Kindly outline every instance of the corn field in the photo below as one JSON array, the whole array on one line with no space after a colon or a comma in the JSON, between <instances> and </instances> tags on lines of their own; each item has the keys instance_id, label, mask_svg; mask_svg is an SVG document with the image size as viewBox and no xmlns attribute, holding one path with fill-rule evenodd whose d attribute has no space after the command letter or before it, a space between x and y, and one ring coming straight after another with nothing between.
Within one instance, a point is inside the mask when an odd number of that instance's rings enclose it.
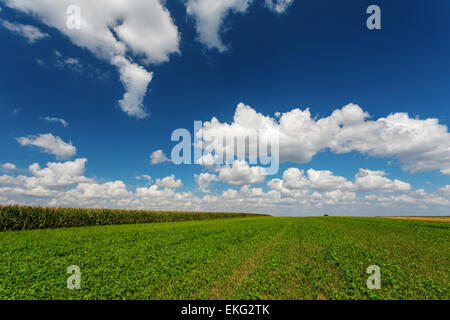
<instances>
[{"instance_id":1,"label":"corn field","mask_svg":"<svg viewBox=\"0 0 450 320\"><path fill-rule=\"evenodd\" d=\"M42 207L20 206L0 206L0 232L11 231L56 228L109 225L153 223L213 219L228 218L238 218L260 216L256 214L240 213L198 212L169 212L155 211L133 210L93 209L73 208L54 208Z\"/></svg>"}]
</instances>

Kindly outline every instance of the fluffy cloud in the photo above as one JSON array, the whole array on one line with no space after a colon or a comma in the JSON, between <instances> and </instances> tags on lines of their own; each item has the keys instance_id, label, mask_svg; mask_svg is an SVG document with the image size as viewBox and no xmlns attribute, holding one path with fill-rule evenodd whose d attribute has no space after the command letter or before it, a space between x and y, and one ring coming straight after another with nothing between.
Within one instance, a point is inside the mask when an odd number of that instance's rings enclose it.
<instances>
[{"instance_id":1,"label":"fluffy cloud","mask_svg":"<svg viewBox=\"0 0 450 320\"><path fill-rule=\"evenodd\" d=\"M153 77L153 73L147 72L143 67L131 62L122 56L116 56L112 59L111 63L119 69L120 79L126 90L123 98L119 102L121 109L129 115L140 119L145 118L149 115L145 110L142 102L147 91L147 88Z\"/></svg>"},{"instance_id":2,"label":"fluffy cloud","mask_svg":"<svg viewBox=\"0 0 450 320\"><path fill-rule=\"evenodd\" d=\"M346 178L334 175L332 171L326 170L321 170L317 171L313 169L309 169L307 172L310 185L312 189L321 190L325 190L348 189L352 189L353 183L349 182Z\"/></svg>"},{"instance_id":3,"label":"fluffy cloud","mask_svg":"<svg viewBox=\"0 0 450 320\"><path fill-rule=\"evenodd\" d=\"M366 169L360 169L359 173L356 176L355 182L355 186L358 191L371 191L394 192L406 192L411 190L411 185L396 179L394 180L390 180L384 176L387 174L383 171L373 171Z\"/></svg>"},{"instance_id":4,"label":"fluffy cloud","mask_svg":"<svg viewBox=\"0 0 450 320\"><path fill-rule=\"evenodd\" d=\"M450 186L444 187L431 194L420 189L399 194L388 192L377 183L372 188L375 193L365 191L363 196L359 196L355 187L349 188L348 183L326 170L318 171L313 184L310 180L309 174L291 169L287 169L282 179L272 179L268 184L271 190L265 191L263 187L253 188L245 184L239 190L229 189L218 195L210 194L200 197L188 192L176 192L177 188L182 185L181 180L176 180L174 175L161 179L157 179L155 184L144 187L137 187L134 192L121 181L113 181L100 183L84 176L86 159L77 159L73 161L48 163L44 169L37 164L29 165L29 176L20 175L16 176L8 175L0 175L0 203L6 204L15 203L33 205L118 208L139 209L206 211L232 211L268 213L276 215L286 214L305 215L320 215L324 213L344 215L378 215L409 214L434 215L448 213ZM384 176L384 172L362 169L354 179L364 176ZM321 179L327 182L325 188L315 190L310 186L322 186ZM201 180L205 181L214 180L213 175L203 175ZM333 182L337 189L331 190L329 181ZM387 185L393 182L385 181Z\"/></svg>"},{"instance_id":5,"label":"fluffy cloud","mask_svg":"<svg viewBox=\"0 0 450 320\"><path fill-rule=\"evenodd\" d=\"M33 178L39 185L51 188L56 187L64 187L72 185L76 183L85 182L91 181L83 175L85 171L85 165L88 159L82 158L72 161L68 161L61 163L51 162L47 163L47 167L43 169L40 168L39 164L33 164L29 167L29 171L33 174Z\"/></svg>"},{"instance_id":6,"label":"fluffy cloud","mask_svg":"<svg viewBox=\"0 0 450 320\"><path fill-rule=\"evenodd\" d=\"M136 189L136 193L139 197L146 198L159 198L169 194L174 194L172 190L164 190L160 189L160 187L156 185L153 185L147 188L142 187Z\"/></svg>"},{"instance_id":7,"label":"fluffy cloud","mask_svg":"<svg viewBox=\"0 0 450 320\"><path fill-rule=\"evenodd\" d=\"M209 193L210 192L209 187L210 189L210 184L214 181L218 181L218 179L217 175L209 173L202 173L198 175L196 173L194 176L195 180L199 188L199 190L205 193Z\"/></svg>"},{"instance_id":8,"label":"fluffy cloud","mask_svg":"<svg viewBox=\"0 0 450 320\"><path fill-rule=\"evenodd\" d=\"M244 160L236 160L232 166L225 165L219 169L218 178L220 181L225 182L231 185L239 186L255 184L259 183L264 182L265 178L265 169L257 166L250 167L248 163Z\"/></svg>"},{"instance_id":9,"label":"fluffy cloud","mask_svg":"<svg viewBox=\"0 0 450 320\"><path fill-rule=\"evenodd\" d=\"M41 30L34 26L29 25L25 25L17 23L13 23L6 20L0 19L0 24L5 28L10 31L23 37L26 38L29 43L33 43L49 36L47 33L43 33Z\"/></svg>"},{"instance_id":10,"label":"fluffy cloud","mask_svg":"<svg viewBox=\"0 0 450 320\"><path fill-rule=\"evenodd\" d=\"M156 165L162 163L170 161L167 157L162 150L159 150L155 151L151 154L150 159L152 165Z\"/></svg>"},{"instance_id":11,"label":"fluffy cloud","mask_svg":"<svg viewBox=\"0 0 450 320\"><path fill-rule=\"evenodd\" d=\"M197 164L210 168L217 166L220 162L219 156L209 153L202 156L196 160L196 164Z\"/></svg>"},{"instance_id":12,"label":"fluffy cloud","mask_svg":"<svg viewBox=\"0 0 450 320\"><path fill-rule=\"evenodd\" d=\"M160 63L168 61L170 54L179 52L179 33L168 11L164 6L164 2L157 0L135 0L131 1L115 0L60 0L56 1L40 0L0 0L9 7L37 17L45 24L58 30L72 41L76 45L89 50L97 57L109 62L117 68L126 91L123 99L119 101L120 107L131 116L139 118L147 116L142 104L143 99L153 75L136 63L127 58L128 53L140 58L143 64ZM69 15L64 14L71 5L77 5L81 10L81 29L69 29L67 25Z\"/></svg>"},{"instance_id":13,"label":"fluffy cloud","mask_svg":"<svg viewBox=\"0 0 450 320\"><path fill-rule=\"evenodd\" d=\"M383 196L375 195L368 195L364 198L367 200L366 204L373 205L378 205L384 208L390 208L394 206L399 206L406 205L411 207L409 208L416 208L422 211L419 215L434 215L428 210L431 208L435 209L437 207L442 206L444 210L443 214L448 215L448 206L450 206L450 201L448 197L442 194L442 192L427 193L423 189L419 189L409 193L410 194L398 195Z\"/></svg>"},{"instance_id":14,"label":"fluffy cloud","mask_svg":"<svg viewBox=\"0 0 450 320\"><path fill-rule=\"evenodd\" d=\"M54 122L59 123L65 127L66 127L70 124L68 122L61 118L51 117L47 117L49 116L43 118L43 119L49 122Z\"/></svg>"},{"instance_id":15,"label":"fluffy cloud","mask_svg":"<svg viewBox=\"0 0 450 320\"><path fill-rule=\"evenodd\" d=\"M304 171L297 168L289 168L284 172L283 177L283 181L287 189L302 189L309 186L309 182L306 176L304 175Z\"/></svg>"},{"instance_id":16,"label":"fluffy cloud","mask_svg":"<svg viewBox=\"0 0 450 320\"><path fill-rule=\"evenodd\" d=\"M175 175L171 175L162 179L158 179L156 180L156 184L158 187L162 187L171 189L175 189L179 188L183 186L181 179L176 180Z\"/></svg>"},{"instance_id":17,"label":"fluffy cloud","mask_svg":"<svg viewBox=\"0 0 450 320\"><path fill-rule=\"evenodd\" d=\"M0 176L0 193L9 194L47 197L56 196L66 188L79 183L91 183L92 179L87 178L83 176L87 159L77 159L74 161L69 161L61 163L49 162L46 168L41 169L38 163L33 164L29 166L29 172L33 175L29 176L19 175L15 177L6 175Z\"/></svg>"},{"instance_id":18,"label":"fluffy cloud","mask_svg":"<svg viewBox=\"0 0 450 320\"><path fill-rule=\"evenodd\" d=\"M402 165L403 169L413 173L432 170L439 170L444 174L450 174L450 134L445 125L439 123L439 119L425 119L411 118L405 113L397 113L375 120L368 120L369 114L356 105L350 104L340 109L335 110L330 116L322 118L312 118L310 110L295 109L279 115L279 119L258 113L250 107L240 103L237 107L232 124L222 123L215 118L205 123L199 135L214 137L230 135L243 139L254 134L255 130L269 133L260 135L261 144L271 145L270 132L275 132L279 133L280 162L292 161L298 163L308 163L319 152L327 149L339 154L355 151L377 157L397 158ZM213 142L215 148L220 151L222 146Z\"/></svg>"},{"instance_id":19,"label":"fluffy cloud","mask_svg":"<svg viewBox=\"0 0 450 320\"><path fill-rule=\"evenodd\" d=\"M108 198L115 199L127 197L131 196L131 194L126 188L125 184L121 181L116 181L114 182L108 182L103 184L91 183L79 183L75 189L68 191L65 195L65 199L67 200L71 198L76 199L103 199Z\"/></svg>"},{"instance_id":20,"label":"fluffy cloud","mask_svg":"<svg viewBox=\"0 0 450 320\"><path fill-rule=\"evenodd\" d=\"M14 170L16 169L16 165L15 165L11 163L5 163L0 166L5 170Z\"/></svg>"},{"instance_id":21,"label":"fluffy cloud","mask_svg":"<svg viewBox=\"0 0 450 320\"><path fill-rule=\"evenodd\" d=\"M294 0L265 0L265 3L266 7L267 7L275 12L279 13L279 14L283 13L293 4Z\"/></svg>"},{"instance_id":22,"label":"fluffy cloud","mask_svg":"<svg viewBox=\"0 0 450 320\"><path fill-rule=\"evenodd\" d=\"M229 12L238 13L245 13L247 10L252 0L188 0L186 4L187 13L194 17L196 24L196 29L199 36L199 40L210 49L214 48L221 52L225 51L226 47L222 42L220 36L222 23Z\"/></svg>"},{"instance_id":23,"label":"fluffy cloud","mask_svg":"<svg viewBox=\"0 0 450 320\"><path fill-rule=\"evenodd\" d=\"M145 63L159 63L167 61L170 53L178 52L179 34L168 11L163 5L161 1L155 0L134 0L130 1L116 0L99 0L95 1L83 0L61 0L57 1L37 0L2 0L7 6L37 16L44 23L57 29L69 38L74 44L88 49L97 56L109 60L117 55L124 56L127 51L137 55L142 55ZM71 29L67 27L68 15L64 14L69 7L75 5L81 9L81 29Z\"/></svg>"},{"instance_id":24,"label":"fluffy cloud","mask_svg":"<svg viewBox=\"0 0 450 320\"><path fill-rule=\"evenodd\" d=\"M274 179L268 182L269 188L276 190L287 196L300 195L294 191L300 190L329 191L329 195L340 194L333 191L354 192L370 192L393 193L404 193L411 190L411 184L395 179L391 180L385 177L386 173L383 171L373 171L366 169L360 169L355 176L355 180L353 183L344 177L334 175L332 171L326 170L319 170L309 169L306 176L304 171L297 168L288 168L283 175L283 179Z\"/></svg>"},{"instance_id":25,"label":"fluffy cloud","mask_svg":"<svg viewBox=\"0 0 450 320\"><path fill-rule=\"evenodd\" d=\"M238 196L238 192L236 190L232 189L229 189L227 190L222 193L222 197L225 199L234 199Z\"/></svg>"},{"instance_id":26,"label":"fluffy cloud","mask_svg":"<svg viewBox=\"0 0 450 320\"><path fill-rule=\"evenodd\" d=\"M324 195L326 198L324 202L324 204L329 205L342 204L353 203L356 199L356 194L348 191L334 190L335 191L330 191L325 193Z\"/></svg>"},{"instance_id":27,"label":"fluffy cloud","mask_svg":"<svg viewBox=\"0 0 450 320\"><path fill-rule=\"evenodd\" d=\"M56 137L51 134L41 134L37 136L21 137L15 139L23 146L36 146L42 148L43 152L55 155L57 159L66 159L70 158L76 154L76 147L73 146L71 142L66 144L60 137Z\"/></svg>"}]
</instances>

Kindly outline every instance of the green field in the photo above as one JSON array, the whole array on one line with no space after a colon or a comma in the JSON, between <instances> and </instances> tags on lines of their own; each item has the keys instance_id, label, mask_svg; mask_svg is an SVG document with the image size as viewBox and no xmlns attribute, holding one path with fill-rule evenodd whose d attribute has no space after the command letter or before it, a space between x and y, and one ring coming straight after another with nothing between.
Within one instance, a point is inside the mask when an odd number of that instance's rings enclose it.
<instances>
[{"instance_id":1,"label":"green field","mask_svg":"<svg viewBox=\"0 0 450 320\"><path fill-rule=\"evenodd\" d=\"M262 216L258 214L244 213L202 212L184 212L129 210L107 209L71 208L51 208L47 207L15 206L0 206L0 232L55 228L110 225L151 223L172 222L232 218L238 218Z\"/></svg>"},{"instance_id":2,"label":"green field","mask_svg":"<svg viewBox=\"0 0 450 320\"><path fill-rule=\"evenodd\" d=\"M0 299L450 299L449 264L450 224L443 222L396 220L369 218L342 218L332 217L310 218L283 218L259 217L180 222L6 232L0 233ZM371 265L378 265L381 269L382 290L368 290L366 268ZM66 286L68 265L78 265L81 269L81 290L69 290Z\"/></svg>"}]
</instances>

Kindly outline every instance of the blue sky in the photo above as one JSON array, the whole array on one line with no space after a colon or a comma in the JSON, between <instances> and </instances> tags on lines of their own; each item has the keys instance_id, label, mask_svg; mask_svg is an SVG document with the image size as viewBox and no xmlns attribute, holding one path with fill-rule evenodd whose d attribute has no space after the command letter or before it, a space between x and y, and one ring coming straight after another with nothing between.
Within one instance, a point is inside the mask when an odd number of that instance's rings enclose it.
<instances>
[{"instance_id":1,"label":"blue sky","mask_svg":"<svg viewBox=\"0 0 450 320\"><path fill-rule=\"evenodd\" d=\"M450 57L448 1L308 1L278 1L286 4L285 11L278 12L265 1L234 0L209 11L208 0L169 0L163 5L156 0L144 4L139 0L129 1L122 15L113 13L82 0L67 2L78 5L86 21L112 14L117 24L139 21L122 34L109 25L114 40L128 49L110 53L110 44L96 36L104 30L100 21L89 32L64 29L64 4L34 5L40 0L0 0L0 37L3 49L0 53L0 166L0 202L62 206L97 206L152 209L251 211L293 215L338 214L372 215L377 214L448 214L450 206L450 136L447 128L450 117ZM289 138L280 148L282 161L278 175L257 177L261 172L244 163L228 166L175 165L169 161L151 165L150 155L160 149L169 158L175 143L169 139L176 128L192 130L194 121L209 121L214 117L231 125L239 102L248 106L241 119L251 119L253 113L278 121L274 113L281 112L286 121L293 121L298 127L290 133L308 134L308 129L297 122L292 110L309 108L313 122L328 117L335 111L351 104L348 115L361 111L371 115L360 122L346 142L337 141L334 149L324 141L326 137L312 137L311 143L323 144L323 148L315 146L311 161L300 160L309 140ZM126 91L132 96L143 94L142 105L134 103L133 107L147 111L148 117L141 118L125 112L121 101ZM381 30L368 30L366 8L374 3L381 8ZM124 66L135 69L130 77L135 85L127 90L121 78L125 74L113 57L120 57ZM61 156L41 144L75 146L76 151ZM393 118L382 127L367 133L377 120L407 112L407 119ZM142 17L134 6L149 9L149 14L161 17L161 24ZM134 41L134 35L148 28L148 37L139 44ZM152 72L153 76L147 87L140 80ZM65 120L68 124L45 120L45 116ZM41 134L48 138L38 146L36 140ZM40 165L40 172L29 168L34 162ZM47 163L62 164L58 171ZM31 36L24 26L36 28ZM88 159L85 163L75 163L77 159ZM305 186L294 183L306 179ZM150 182L141 175L152 176ZM347 143L353 146L344 152Z\"/></svg>"}]
</instances>

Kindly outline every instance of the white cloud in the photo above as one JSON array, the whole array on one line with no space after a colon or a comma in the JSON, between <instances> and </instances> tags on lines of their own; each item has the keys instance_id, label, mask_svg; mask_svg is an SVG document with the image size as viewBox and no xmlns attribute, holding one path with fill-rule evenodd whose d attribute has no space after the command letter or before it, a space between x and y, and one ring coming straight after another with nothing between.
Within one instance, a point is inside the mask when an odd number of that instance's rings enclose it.
<instances>
[{"instance_id":1,"label":"white cloud","mask_svg":"<svg viewBox=\"0 0 450 320\"><path fill-rule=\"evenodd\" d=\"M303 189L309 186L309 182L307 178L304 174L304 171L297 168L289 168L284 172L283 177L283 181L286 188L291 189Z\"/></svg>"},{"instance_id":2,"label":"white cloud","mask_svg":"<svg viewBox=\"0 0 450 320\"><path fill-rule=\"evenodd\" d=\"M231 185L239 186L255 184L259 183L264 182L265 178L265 169L261 167L256 166L250 167L248 163L244 160L236 160L232 166L226 165L219 169L218 179Z\"/></svg>"},{"instance_id":3,"label":"white cloud","mask_svg":"<svg viewBox=\"0 0 450 320\"><path fill-rule=\"evenodd\" d=\"M175 175L171 175L162 179L158 179L156 180L156 184L158 187L162 187L171 189L175 189L179 188L183 186L181 179L176 180Z\"/></svg>"},{"instance_id":4,"label":"white cloud","mask_svg":"<svg viewBox=\"0 0 450 320\"><path fill-rule=\"evenodd\" d=\"M14 170L16 169L16 165L15 165L11 163L5 163L0 166L5 170Z\"/></svg>"},{"instance_id":5,"label":"white cloud","mask_svg":"<svg viewBox=\"0 0 450 320\"><path fill-rule=\"evenodd\" d=\"M265 3L266 7L267 7L275 12L279 13L279 14L283 13L293 4L294 0L265 0Z\"/></svg>"},{"instance_id":6,"label":"white cloud","mask_svg":"<svg viewBox=\"0 0 450 320\"><path fill-rule=\"evenodd\" d=\"M159 0L135 0L131 1L113 0L61 0L57 1L39 0L2 0L7 6L37 16L44 23L57 29L70 38L73 43L81 47L87 48L97 56L109 60L118 55L123 56L129 51L136 55L142 55L146 63L159 63L168 61L169 54L178 52L179 34L168 11ZM67 8L72 5L77 5L81 10L81 29L69 29L67 25L68 15L66 15ZM118 38L114 37L116 32Z\"/></svg>"},{"instance_id":7,"label":"white cloud","mask_svg":"<svg viewBox=\"0 0 450 320\"><path fill-rule=\"evenodd\" d=\"M335 190L333 191L329 191L324 194L326 198L324 202L324 203L328 205L332 205L342 203L340 204L347 203L353 203L356 199L356 194L348 191Z\"/></svg>"},{"instance_id":8,"label":"white cloud","mask_svg":"<svg viewBox=\"0 0 450 320\"><path fill-rule=\"evenodd\" d=\"M373 171L366 169L360 169L355 176L355 182L350 181L344 177L334 175L332 171L326 170L319 170L309 169L306 176L303 171L296 168L288 168L283 175L283 179L273 179L268 183L268 187L278 191L285 195L292 196L297 196L302 194L294 191L303 190L326 191L363 192L398 193L410 192L411 188L410 184L396 179L392 180L385 177L386 173L383 171ZM339 193L328 193L331 194L341 194Z\"/></svg>"},{"instance_id":9,"label":"white cloud","mask_svg":"<svg viewBox=\"0 0 450 320\"><path fill-rule=\"evenodd\" d=\"M245 13L253 0L187 0L186 5L188 15L193 16L196 22L196 29L199 36L199 40L210 49L215 48L220 52L226 51L226 47L222 42L220 35L222 28L223 21L230 12L237 13Z\"/></svg>"},{"instance_id":10,"label":"white cloud","mask_svg":"<svg viewBox=\"0 0 450 320\"><path fill-rule=\"evenodd\" d=\"M191 16L195 19L195 24L199 39L208 49L216 49L220 52L223 52L227 50L227 46L222 42L221 35L224 31L224 22L228 15L232 13L239 14L245 14L250 6L253 2L252 0L187 0L186 3L187 14ZM271 10L280 14L285 12L292 4L295 0L265 0L265 6Z\"/></svg>"},{"instance_id":11,"label":"white cloud","mask_svg":"<svg viewBox=\"0 0 450 320\"><path fill-rule=\"evenodd\" d=\"M37 136L21 137L15 139L23 146L36 146L42 148L43 152L55 155L57 159L61 160L70 158L76 154L76 147L73 146L71 142L66 144L60 137L56 136L56 137L51 134L41 134Z\"/></svg>"},{"instance_id":12,"label":"white cloud","mask_svg":"<svg viewBox=\"0 0 450 320\"><path fill-rule=\"evenodd\" d=\"M40 0L0 0L8 6L37 17L45 24L58 30L70 39L77 46L88 49L97 57L110 63L118 69L126 92L123 98L119 103L122 109L131 116L139 118L148 116L142 105L149 84L152 78L152 74L136 63L131 61L127 56L132 54L145 64L168 62L170 54L179 53L179 33L168 11L164 6L164 1L154 0L135 0L131 1L115 0L60 0L56 1ZM66 24L69 16L65 14L67 9L70 5L77 5L81 10L81 29L69 29Z\"/></svg>"},{"instance_id":13,"label":"white cloud","mask_svg":"<svg viewBox=\"0 0 450 320\"><path fill-rule=\"evenodd\" d=\"M195 163L206 167L211 168L217 165L220 161L219 157L210 153L206 154L205 154L197 159Z\"/></svg>"},{"instance_id":14,"label":"white cloud","mask_svg":"<svg viewBox=\"0 0 450 320\"><path fill-rule=\"evenodd\" d=\"M69 181L69 184L73 183L73 177L82 177L84 173L87 160L86 158L80 158L73 161L68 161L61 163L51 162L47 163L47 168L41 169L38 164L34 164L29 167L30 172L36 177L43 178L48 181L49 180L53 181L57 184L67 185L66 181ZM79 182L77 179L74 181ZM51 183L52 186L55 183Z\"/></svg>"},{"instance_id":15,"label":"white cloud","mask_svg":"<svg viewBox=\"0 0 450 320\"><path fill-rule=\"evenodd\" d=\"M238 196L238 192L236 190L232 189L229 189L227 190L222 193L222 197L225 199L234 199Z\"/></svg>"},{"instance_id":16,"label":"white cloud","mask_svg":"<svg viewBox=\"0 0 450 320\"><path fill-rule=\"evenodd\" d=\"M33 43L37 41L45 38L50 36L48 34L43 32L38 28L34 26L10 22L6 20L0 19L0 22L2 26L8 30L25 38L26 38L29 43Z\"/></svg>"},{"instance_id":17,"label":"white cloud","mask_svg":"<svg viewBox=\"0 0 450 320\"><path fill-rule=\"evenodd\" d=\"M51 162L47 163L47 167L43 169L40 168L39 164L34 164L30 165L29 170L33 175L33 177L26 179L28 186L30 183L49 188L60 187L66 187L76 183L87 182L91 180L83 176L87 159L82 158L72 161L68 161L61 163Z\"/></svg>"},{"instance_id":18,"label":"white cloud","mask_svg":"<svg viewBox=\"0 0 450 320\"><path fill-rule=\"evenodd\" d=\"M444 174L450 174L450 134L445 125L439 123L438 119L425 119L411 118L405 113L397 113L375 120L368 120L369 114L356 105L350 104L340 109L336 109L330 116L322 118L312 118L310 110L294 109L281 115L279 119L258 113L250 107L240 103L237 107L232 124L222 123L215 118L205 123L200 133L206 136L224 136L228 134L237 137L251 136L255 129L264 132L279 132L280 162L292 161L298 163L308 163L318 152L328 149L335 153L346 153L355 151L377 157L397 158L402 165L403 169L414 173L424 171L439 170ZM270 145L270 135L261 136L263 144ZM221 149L221 145L216 145L216 149Z\"/></svg>"},{"instance_id":19,"label":"white cloud","mask_svg":"<svg viewBox=\"0 0 450 320\"><path fill-rule=\"evenodd\" d=\"M6 175L0 176L0 186L4 186L0 189L0 193L33 196L49 197L56 196L61 193L63 189L74 185L78 183L91 183L92 179L87 178L83 176L85 169L85 164L88 160L83 158L61 163L51 162L47 163L47 167L43 169L36 163L29 166L29 172L33 175L29 176L20 175L16 177L8 176Z\"/></svg>"},{"instance_id":20,"label":"white cloud","mask_svg":"<svg viewBox=\"0 0 450 320\"><path fill-rule=\"evenodd\" d=\"M151 154L150 159L152 165L155 165L170 161L167 157L162 150L158 150L156 151L155 151Z\"/></svg>"},{"instance_id":21,"label":"white cloud","mask_svg":"<svg viewBox=\"0 0 450 320\"><path fill-rule=\"evenodd\" d=\"M199 186L199 190L205 193L209 193L210 192L209 187L210 189L210 184L215 181L218 181L218 179L217 175L209 173L202 173L198 175L196 174L195 173L194 177L198 186Z\"/></svg>"},{"instance_id":22,"label":"white cloud","mask_svg":"<svg viewBox=\"0 0 450 320\"><path fill-rule=\"evenodd\" d=\"M147 181L150 182L152 181L152 177L148 175L142 175L140 176L136 176L136 177L137 180L141 180L142 179Z\"/></svg>"},{"instance_id":23,"label":"white cloud","mask_svg":"<svg viewBox=\"0 0 450 320\"><path fill-rule=\"evenodd\" d=\"M439 191L450 196L450 185L446 185L446 186L439 189Z\"/></svg>"},{"instance_id":24,"label":"white cloud","mask_svg":"<svg viewBox=\"0 0 450 320\"><path fill-rule=\"evenodd\" d=\"M373 171L366 169L360 169L359 173L356 176L355 182L355 186L358 191L367 191L398 192L406 192L411 190L411 185L396 179L394 180L390 180L384 176L387 174L383 171Z\"/></svg>"},{"instance_id":25,"label":"white cloud","mask_svg":"<svg viewBox=\"0 0 450 320\"><path fill-rule=\"evenodd\" d=\"M164 190L160 189L160 187L156 185L153 185L147 188L142 187L136 189L136 194L140 197L145 198L149 197L150 198L163 197L170 194L173 196L174 194L172 190Z\"/></svg>"},{"instance_id":26,"label":"white cloud","mask_svg":"<svg viewBox=\"0 0 450 320\"><path fill-rule=\"evenodd\" d=\"M114 199L123 198L131 196L131 193L127 191L125 184L121 181L116 181L114 182L108 182L103 184L91 183L79 183L75 189L68 191L65 195L65 200L76 199L103 199L107 198Z\"/></svg>"},{"instance_id":27,"label":"white cloud","mask_svg":"<svg viewBox=\"0 0 450 320\"><path fill-rule=\"evenodd\" d=\"M313 169L309 169L307 172L310 185L311 189L322 190L329 190L346 189L350 189L353 187L353 183L348 181L346 178L334 175L332 171L326 170L319 170L317 171Z\"/></svg>"},{"instance_id":28,"label":"white cloud","mask_svg":"<svg viewBox=\"0 0 450 320\"><path fill-rule=\"evenodd\" d=\"M68 122L61 118L52 117L46 116L48 117L44 117L43 119L49 122L57 122L61 124L65 127L66 127L70 124Z\"/></svg>"},{"instance_id":29,"label":"white cloud","mask_svg":"<svg viewBox=\"0 0 450 320\"><path fill-rule=\"evenodd\" d=\"M131 62L122 56L117 56L112 59L111 63L117 67L118 67L121 81L126 90L123 98L118 102L122 110L129 115L140 119L148 117L148 114L145 110L143 104L143 100L147 91L147 88L153 77L153 73L147 72L143 67Z\"/></svg>"},{"instance_id":30,"label":"white cloud","mask_svg":"<svg viewBox=\"0 0 450 320\"><path fill-rule=\"evenodd\" d=\"M347 181L331 178L338 189L312 189L310 181L306 187L294 182L309 179L309 175L289 169L283 177L292 180L289 186L298 189L287 189L283 180L275 179L269 181L270 190L266 191L262 188L255 188L245 185L238 190L228 189L217 195L211 194L201 197L196 196L189 192L178 192L174 190L183 184L180 180L176 180L174 175L161 179L157 179L155 184L144 187L139 187L134 191L128 189L123 181L114 181L99 183L92 179L84 176L86 159L77 159L73 161L48 163L44 169L37 164L29 165L30 176L20 175L16 176L4 175L0 176L0 202L5 204L16 203L32 205L90 207L167 210L259 212L280 215L320 215L324 213L340 215L384 215L407 214L433 215L449 213L450 201L448 195L450 186L446 186L432 193L428 193L423 190L407 191L401 194L390 193L384 188L374 187L363 196L358 196L356 188L346 190L345 186ZM324 169L318 176L328 183L333 174ZM359 171L372 176L382 176L385 172L364 170ZM209 177L204 180L216 180ZM314 185L321 184L315 181Z\"/></svg>"},{"instance_id":31,"label":"white cloud","mask_svg":"<svg viewBox=\"0 0 450 320\"><path fill-rule=\"evenodd\" d=\"M287 189L294 190L310 189L319 190L336 190L343 189L348 190L353 189L353 183L349 181L345 178L340 176L335 176L332 171L326 170L319 170L309 169L306 176L303 171L296 168L290 168L285 171L283 175L282 186ZM276 181L274 182L277 184L280 182Z\"/></svg>"},{"instance_id":32,"label":"white cloud","mask_svg":"<svg viewBox=\"0 0 450 320\"><path fill-rule=\"evenodd\" d=\"M248 198L255 198L264 197L265 195L265 194L262 188L252 188L247 185L244 186L240 188L240 194Z\"/></svg>"}]
</instances>

